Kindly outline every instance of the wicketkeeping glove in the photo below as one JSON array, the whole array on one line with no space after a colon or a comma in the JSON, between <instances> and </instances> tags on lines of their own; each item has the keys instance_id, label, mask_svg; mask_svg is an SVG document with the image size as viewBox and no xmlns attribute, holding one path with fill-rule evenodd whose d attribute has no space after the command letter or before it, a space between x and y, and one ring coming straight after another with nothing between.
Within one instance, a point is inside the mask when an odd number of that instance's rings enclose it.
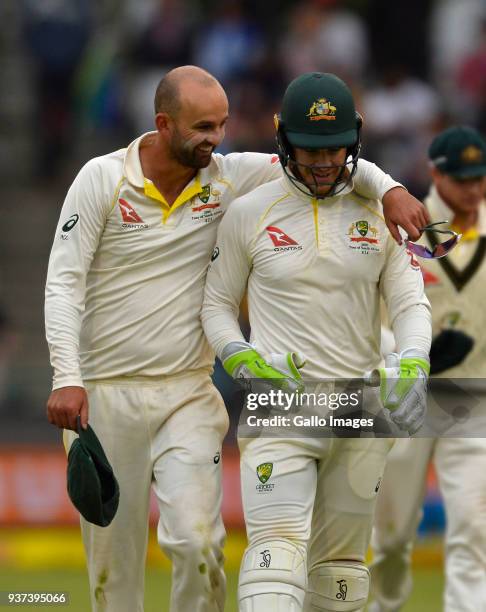
<instances>
[{"instance_id":1,"label":"wicketkeeping glove","mask_svg":"<svg viewBox=\"0 0 486 612\"><path fill-rule=\"evenodd\" d=\"M428 354L423 350L411 348L403 351L400 355L392 353L386 358L384 367L365 374L365 382L372 386L380 386L380 394L384 407L390 410L392 419L398 427L412 435L418 431L424 422L427 406L426 402L427 380L430 369Z\"/></svg>"},{"instance_id":2,"label":"wicketkeeping glove","mask_svg":"<svg viewBox=\"0 0 486 612\"><path fill-rule=\"evenodd\" d=\"M291 352L283 354L273 354L262 356L251 344L244 342L232 342L225 346L222 352L222 362L226 371L235 379L262 379L271 381L272 386L290 393L305 390L299 370L305 365L305 360L299 352Z\"/></svg>"}]
</instances>

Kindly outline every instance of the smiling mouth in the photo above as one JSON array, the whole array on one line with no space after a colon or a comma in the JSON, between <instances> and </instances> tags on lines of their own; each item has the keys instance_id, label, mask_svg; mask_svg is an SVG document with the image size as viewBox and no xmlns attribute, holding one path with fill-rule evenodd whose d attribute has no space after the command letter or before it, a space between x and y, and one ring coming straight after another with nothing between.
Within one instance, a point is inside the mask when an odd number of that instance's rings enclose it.
<instances>
[{"instance_id":1,"label":"smiling mouth","mask_svg":"<svg viewBox=\"0 0 486 612\"><path fill-rule=\"evenodd\" d=\"M316 181L320 182L324 182L332 180L335 178L335 173L333 172L319 173L313 172L313 175Z\"/></svg>"}]
</instances>

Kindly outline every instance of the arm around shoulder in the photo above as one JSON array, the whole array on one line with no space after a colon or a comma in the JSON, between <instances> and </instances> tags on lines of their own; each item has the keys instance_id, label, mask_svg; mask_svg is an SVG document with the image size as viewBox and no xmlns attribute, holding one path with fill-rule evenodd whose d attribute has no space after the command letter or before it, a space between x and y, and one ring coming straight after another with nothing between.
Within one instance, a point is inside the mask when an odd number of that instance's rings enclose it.
<instances>
[{"instance_id":1,"label":"arm around shoulder","mask_svg":"<svg viewBox=\"0 0 486 612\"><path fill-rule=\"evenodd\" d=\"M385 219L388 229L397 243L401 244L401 238L398 227L402 227L412 240L417 240L420 236L420 229L430 222L429 216L427 211L421 202L408 192L404 186L396 181L373 163L360 158L354 180L356 191L361 195L371 199L377 199L382 200Z\"/></svg>"}]
</instances>

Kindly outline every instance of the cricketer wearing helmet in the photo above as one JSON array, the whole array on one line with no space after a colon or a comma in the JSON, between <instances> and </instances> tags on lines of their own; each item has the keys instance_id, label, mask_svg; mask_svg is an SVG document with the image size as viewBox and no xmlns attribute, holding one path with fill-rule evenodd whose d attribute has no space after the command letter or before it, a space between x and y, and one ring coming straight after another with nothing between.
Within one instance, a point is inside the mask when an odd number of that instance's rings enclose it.
<instances>
[{"instance_id":1,"label":"cricketer wearing helmet","mask_svg":"<svg viewBox=\"0 0 486 612\"><path fill-rule=\"evenodd\" d=\"M202 315L206 335L228 372L235 377L269 379L280 389L293 391L302 387L302 379L329 380L358 377L380 364L380 296L384 297L400 351L400 379L396 385L384 385L383 402L400 428L412 432L422 423L431 333L429 304L424 295L421 273L403 247L398 247L387 231L380 202L357 195L352 178L359 154L361 121L348 87L333 74L311 73L299 77L287 87L277 125L279 156L286 175L251 192L235 201L218 228L217 249L208 273ZM240 438L243 503L249 543L241 565L239 588L240 612L320 611L349 612L363 609L368 597L369 573L365 564L376 494L392 439L310 437L294 439L287 437ZM237 322L239 303L247 285L252 344L245 341ZM378 409L378 394L366 389Z\"/></svg>"},{"instance_id":2,"label":"cricketer wearing helmet","mask_svg":"<svg viewBox=\"0 0 486 612\"><path fill-rule=\"evenodd\" d=\"M446 511L444 612L473 612L486 609L486 442L484 429L479 428L473 409L483 414L486 404L485 359L486 351L486 200L486 142L478 130L465 126L453 126L436 135L429 148L430 171L432 183L425 203L434 222L450 219L450 228L463 235L458 245L446 258L422 260L426 293L432 305L433 342L430 354L432 376L453 379L448 389L448 400L436 392L431 397L441 408L442 437L423 437L411 440L400 440L390 455L378 500L373 540L373 563L371 569L374 601L370 608L375 612L396 612L403 607L412 590L411 557L416 530L421 519L429 462L433 461ZM458 399L452 393L459 387L468 390L477 406L471 410L471 401L460 399L470 414L461 425L463 437L459 437L457 428L448 429L453 421L445 409ZM437 239L432 235L421 240L432 247Z\"/></svg>"},{"instance_id":3,"label":"cricketer wearing helmet","mask_svg":"<svg viewBox=\"0 0 486 612\"><path fill-rule=\"evenodd\" d=\"M217 79L195 66L182 66L169 71L159 82L154 101L156 131L139 136L126 148L92 159L80 170L65 199L53 243L46 287L46 332L54 374L53 387L47 406L49 422L65 430L66 448L74 442L78 414L84 428L88 421L96 432L120 486L118 511L109 526L103 528L84 519L80 520L88 564L92 610L96 612L142 612L150 491L154 491L160 512L157 539L172 563L171 612L219 612L224 607L225 585L223 548L225 533L220 511L222 463L218 458L229 421L224 405L210 378L215 357L203 333L200 316L206 273L220 220L235 198L282 175L277 156L249 152L222 155L213 151L223 140L228 113L228 99ZM361 160L356 177L363 187L381 196L391 189L391 210L400 199L412 216L404 229L421 227L424 208L419 202L416 215L414 199L374 165Z\"/></svg>"}]
</instances>

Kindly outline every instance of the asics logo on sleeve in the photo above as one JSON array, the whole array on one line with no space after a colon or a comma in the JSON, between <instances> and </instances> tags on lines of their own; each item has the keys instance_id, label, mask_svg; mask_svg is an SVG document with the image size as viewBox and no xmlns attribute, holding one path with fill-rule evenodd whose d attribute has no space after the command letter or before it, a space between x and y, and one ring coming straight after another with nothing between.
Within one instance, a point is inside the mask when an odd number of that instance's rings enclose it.
<instances>
[{"instance_id":1,"label":"asics logo on sleeve","mask_svg":"<svg viewBox=\"0 0 486 612\"><path fill-rule=\"evenodd\" d=\"M77 223L79 219L79 215L77 214L73 214L66 222L62 227L62 231L64 232L68 232L73 229L73 228Z\"/></svg>"}]
</instances>

